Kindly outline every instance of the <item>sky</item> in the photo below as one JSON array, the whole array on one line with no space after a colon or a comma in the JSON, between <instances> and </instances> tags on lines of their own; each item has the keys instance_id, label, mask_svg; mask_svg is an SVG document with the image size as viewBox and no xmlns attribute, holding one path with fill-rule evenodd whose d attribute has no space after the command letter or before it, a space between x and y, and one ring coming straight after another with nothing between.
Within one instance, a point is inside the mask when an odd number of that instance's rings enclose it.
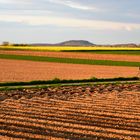
<instances>
[{"instance_id":1,"label":"sky","mask_svg":"<svg viewBox=\"0 0 140 140\"><path fill-rule=\"evenodd\" d=\"M55 43L64 41L69 40L87 40L93 43L98 44L107 44L130 43L135 43L140 44L140 0L0 0L0 42L7 41L14 43Z\"/></svg>"}]
</instances>

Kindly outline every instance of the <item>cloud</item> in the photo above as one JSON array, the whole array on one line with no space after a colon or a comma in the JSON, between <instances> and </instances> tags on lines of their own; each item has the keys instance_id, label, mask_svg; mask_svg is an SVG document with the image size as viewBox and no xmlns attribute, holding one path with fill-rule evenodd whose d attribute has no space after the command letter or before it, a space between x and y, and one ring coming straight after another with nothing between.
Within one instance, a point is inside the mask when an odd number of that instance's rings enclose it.
<instances>
[{"instance_id":1,"label":"cloud","mask_svg":"<svg viewBox=\"0 0 140 140\"><path fill-rule=\"evenodd\" d=\"M126 16L133 18L139 18L140 20L140 14L134 13L127 13Z\"/></svg>"},{"instance_id":2,"label":"cloud","mask_svg":"<svg viewBox=\"0 0 140 140\"><path fill-rule=\"evenodd\" d=\"M31 0L0 0L0 4L27 4L31 3Z\"/></svg>"},{"instance_id":3,"label":"cloud","mask_svg":"<svg viewBox=\"0 0 140 140\"><path fill-rule=\"evenodd\" d=\"M0 3L3 4L7 4L12 3L12 0L0 0Z\"/></svg>"},{"instance_id":4,"label":"cloud","mask_svg":"<svg viewBox=\"0 0 140 140\"><path fill-rule=\"evenodd\" d=\"M82 4L77 2L74 2L70 0L49 0L49 1L54 3L63 5L73 8L83 10L91 10L98 11L99 9L98 8L85 5Z\"/></svg>"},{"instance_id":5,"label":"cloud","mask_svg":"<svg viewBox=\"0 0 140 140\"><path fill-rule=\"evenodd\" d=\"M32 26L42 26L49 25L65 27L82 28L88 28L96 30L123 30L130 31L140 29L140 24L131 23L113 22L109 21L95 20L87 20L81 19L69 18L61 17L43 16L31 16L9 15L1 15L0 17L0 21L7 22L12 22L23 23Z\"/></svg>"}]
</instances>

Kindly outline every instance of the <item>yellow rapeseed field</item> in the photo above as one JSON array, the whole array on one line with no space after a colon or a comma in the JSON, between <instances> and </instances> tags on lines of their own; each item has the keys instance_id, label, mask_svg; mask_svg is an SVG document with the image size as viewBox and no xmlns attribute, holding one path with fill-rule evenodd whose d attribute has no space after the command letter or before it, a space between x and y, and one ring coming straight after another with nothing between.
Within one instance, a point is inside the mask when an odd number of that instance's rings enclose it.
<instances>
[{"instance_id":1,"label":"yellow rapeseed field","mask_svg":"<svg viewBox=\"0 0 140 140\"><path fill-rule=\"evenodd\" d=\"M11 49L26 50L32 50L47 51L75 51L86 50L84 51L88 50L86 51L91 50L91 51L94 50L140 50L140 48L134 48L130 47L132 48L122 47L100 47L98 46L94 47L90 46L86 47L82 46L81 47L77 46L79 47L75 46L0 46L1 49Z\"/></svg>"}]
</instances>

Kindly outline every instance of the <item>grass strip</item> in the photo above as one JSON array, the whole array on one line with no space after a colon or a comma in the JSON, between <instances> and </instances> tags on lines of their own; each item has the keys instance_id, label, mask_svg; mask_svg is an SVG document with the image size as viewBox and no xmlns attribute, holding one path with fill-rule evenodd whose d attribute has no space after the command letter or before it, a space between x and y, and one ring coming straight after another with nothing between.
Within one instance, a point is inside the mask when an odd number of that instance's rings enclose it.
<instances>
[{"instance_id":1,"label":"grass strip","mask_svg":"<svg viewBox=\"0 0 140 140\"><path fill-rule=\"evenodd\" d=\"M3 59L7 59L22 60L38 61L45 62L51 62L64 63L77 64L81 64L96 65L100 65L115 66L123 66L138 67L140 66L140 62L136 62L120 61L104 60L99 60L83 59L67 58L62 58L52 57L36 56L31 56L17 55L1 54L0 53L0 58Z\"/></svg>"},{"instance_id":2,"label":"grass strip","mask_svg":"<svg viewBox=\"0 0 140 140\"><path fill-rule=\"evenodd\" d=\"M116 82L123 81L139 81L140 79L140 78L136 77L131 77L125 78L123 77L115 78L99 79L94 77L89 79L75 80L61 80L57 78L53 79L54 80L42 81L38 81L22 82L14 82L0 83L1 88L3 86L22 86L35 85L39 85L54 84L58 84L73 83L81 83L96 82L114 82L118 81Z\"/></svg>"},{"instance_id":3,"label":"grass strip","mask_svg":"<svg viewBox=\"0 0 140 140\"><path fill-rule=\"evenodd\" d=\"M122 84L140 84L140 82L138 81L115 81L113 82L95 82L81 83L72 83L58 84L53 84L39 85L22 86L6 86L0 87L0 91L4 91L7 90L5 91L13 90L32 89L40 89L52 87L58 87L73 86L87 86L96 85L94 86L99 85L106 85L111 84L115 85Z\"/></svg>"}]
</instances>

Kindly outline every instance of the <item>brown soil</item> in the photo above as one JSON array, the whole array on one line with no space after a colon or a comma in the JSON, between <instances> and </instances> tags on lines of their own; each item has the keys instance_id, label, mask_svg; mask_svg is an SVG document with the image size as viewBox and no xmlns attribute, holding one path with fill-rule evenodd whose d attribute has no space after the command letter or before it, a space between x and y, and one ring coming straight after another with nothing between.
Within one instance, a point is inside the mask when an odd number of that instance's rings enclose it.
<instances>
[{"instance_id":1,"label":"brown soil","mask_svg":"<svg viewBox=\"0 0 140 140\"><path fill-rule=\"evenodd\" d=\"M110 84L110 85L83 86L52 87L45 89L24 89L8 91L0 91L0 97L4 96L8 97L4 100L0 101L0 139L8 140L17 138L20 140L24 139L45 140L69 140L67 139L76 140L139 140L140 136L140 84L122 84L114 85Z\"/></svg>"},{"instance_id":2,"label":"brown soil","mask_svg":"<svg viewBox=\"0 0 140 140\"><path fill-rule=\"evenodd\" d=\"M138 69L134 67L128 67L108 66L103 66L91 65L71 64L54 63L44 62L36 62L28 61L16 60L12 60L0 59L0 82L15 81L23 81L42 80L47 80L56 78L65 79L87 79L92 77L103 78L123 77L132 77L137 75Z\"/></svg>"},{"instance_id":3,"label":"brown soil","mask_svg":"<svg viewBox=\"0 0 140 140\"><path fill-rule=\"evenodd\" d=\"M87 59L102 60L108 60L121 61L125 61L140 62L140 56L135 56L125 55L109 54L98 54L82 53L66 52L47 52L31 51L17 51L19 50L14 51L0 50L0 54L10 54L25 55L40 56L56 57L67 58L76 58Z\"/></svg>"}]
</instances>

